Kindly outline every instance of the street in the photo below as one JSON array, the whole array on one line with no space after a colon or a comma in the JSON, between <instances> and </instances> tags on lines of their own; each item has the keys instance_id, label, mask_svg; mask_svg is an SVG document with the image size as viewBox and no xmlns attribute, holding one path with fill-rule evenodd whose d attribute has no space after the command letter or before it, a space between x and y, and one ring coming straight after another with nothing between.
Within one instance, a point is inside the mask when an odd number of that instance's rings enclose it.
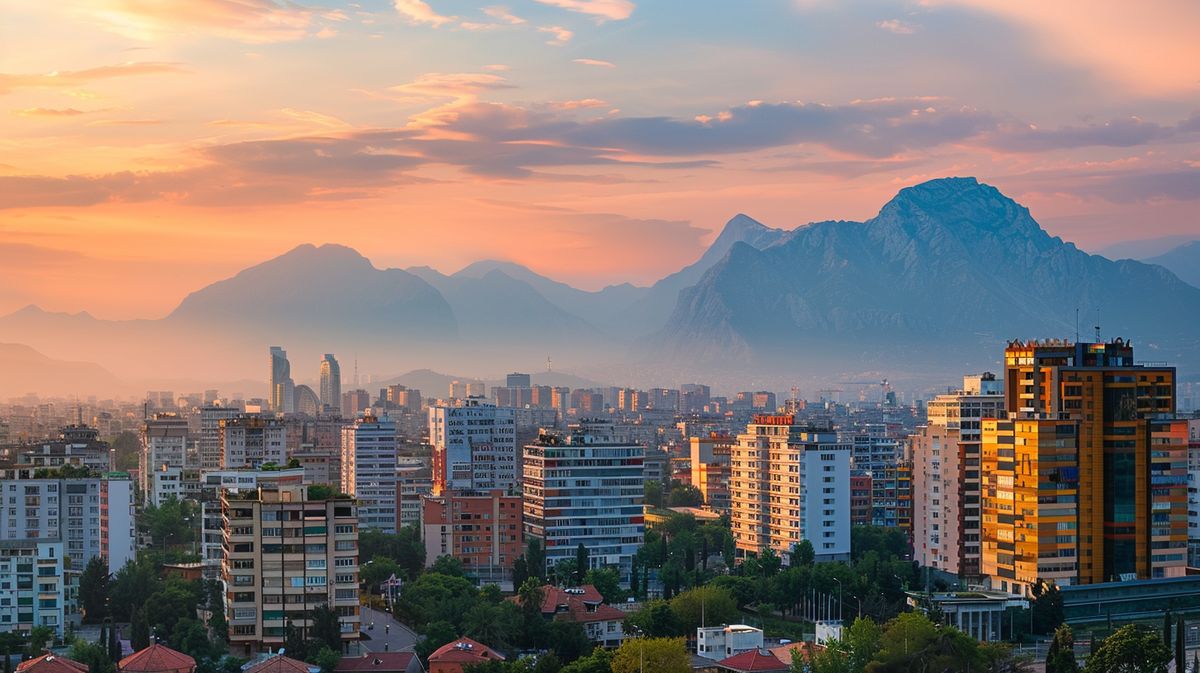
<instances>
[{"instance_id":1,"label":"street","mask_svg":"<svg viewBox=\"0 0 1200 673\"><path fill-rule=\"evenodd\" d=\"M371 639L360 641L364 651L393 651L412 650L418 638L417 634L399 622L390 614L364 606L361 615L361 631ZM373 622L374 628L369 628Z\"/></svg>"}]
</instances>

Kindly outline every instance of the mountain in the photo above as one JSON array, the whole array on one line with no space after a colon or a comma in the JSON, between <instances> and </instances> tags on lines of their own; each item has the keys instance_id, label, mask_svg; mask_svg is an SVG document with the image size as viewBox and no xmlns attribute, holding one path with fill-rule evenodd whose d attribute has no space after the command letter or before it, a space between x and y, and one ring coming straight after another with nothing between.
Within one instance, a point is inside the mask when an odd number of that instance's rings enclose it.
<instances>
[{"instance_id":1,"label":"mountain","mask_svg":"<svg viewBox=\"0 0 1200 673\"><path fill-rule=\"evenodd\" d=\"M114 375L94 363L65 361L52 359L26 345L0 342L0 369L5 373L0 379L0 396L8 397L22 395L30 392L53 395L68 395L85 394L103 390L111 390L118 385Z\"/></svg>"},{"instance_id":2,"label":"mountain","mask_svg":"<svg viewBox=\"0 0 1200 673\"><path fill-rule=\"evenodd\" d=\"M1192 241L1196 237L1187 235L1170 235L1170 236L1130 240L1111 244L1094 251L1094 253L1112 260L1125 259L1133 259L1145 262L1149 258L1164 254L1181 245Z\"/></svg>"},{"instance_id":3,"label":"mountain","mask_svg":"<svg viewBox=\"0 0 1200 673\"><path fill-rule=\"evenodd\" d=\"M1148 264L1155 264L1164 267L1192 286L1200 287L1200 240L1194 240L1178 246L1160 255L1141 260Z\"/></svg>"},{"instance_id":4,"label":"mountain","mask_svg":"<svg viewBox=\"0 0 1200 673\"><path fill-rule=\"evenodd\" d=\"M636 337L655 332L664 327L679 297L680 291L692 286L699 281L706 271L719 263L736 244L746 245L754 249L763 249L775 244L788 234L785 230L769 228L744 214L738 214L729 220L713 243L696 262L658 281L618 316L620 323L634 327Z\"/></svg>"},{"instance_id":5,"label":"mountain","mask_svg":"<svg viewBox=\"0 0 1200 673\"><path fill-rule=\"evenodd\" d=\"M843 371L848 367L889 363L894 369L912 367L911 375L935 366L939 375L995 364L1006 339L1074 335L1076 308L1089 326L1099 306L1104 334L1134 339L1140 359L1197 362L1200 326L1200 289L1187 285L1163 268L1130 260L1113 261L1083 252L1042 230L1025 208L974 178L947 178L904 189L867 222L829 221L800 227L762 250L740 241L692 287L682 292L666 327L650 340L652 357L681 363L698 362L746 371Z\"/></svg>"}]
</instances>

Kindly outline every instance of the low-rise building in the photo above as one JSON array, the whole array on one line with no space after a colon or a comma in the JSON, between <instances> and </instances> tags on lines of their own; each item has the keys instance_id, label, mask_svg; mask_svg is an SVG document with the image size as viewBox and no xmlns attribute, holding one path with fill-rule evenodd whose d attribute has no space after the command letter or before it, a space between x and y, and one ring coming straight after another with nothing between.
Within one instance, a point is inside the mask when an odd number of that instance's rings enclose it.
<instances>
[{"instance_id":1,"label":"low-rise building","mask_svg":"<svg viewBox=\"0 0 1200 673\"><path fill-rule=\"evenodd\" d=\"M513 562L522 552L524 545L522 525L522 500L520 496L506 495L502 490L494 490L488 493L474 494L448 494L422 497L422 522L426 552L426 566L431 566L439 556L448 555L462 562L466 571L482 583L511 584Z\"/></svg>"},{"instance_id":2,"label":"low-rise building","mask_svg":"<svg viewBox=\"0 0 1200 673\"><path fill-rule=\"evenodd\" d=\"M762 630L751 626L740 624L727 624L721 625L697 628L696 655L708 659L721 660L745 652L762 648L764 643L764 635Z\"/></svg>"},{"instance_id":3,"label":"low-rise building","mask_svg":"<svg viewBox=\"0 0 1200 673\"><path fill-rule=\"evenodd\" d=\"M58 637L63 637L66 616L65 607L66 601L62 542L56 539L24 539L20 540L0 540L0 604L0 632L27 632L33 628L42 626L52 628Z\"/></svg>"},{"instance_id":4,"label":"low-rise building","mask_svg":"<svg viewBox=\"0 0 1200 673\"><path fill-rule=\"evenodd\" d=\"M624 639L623 622L627 616L625 612L604 603L603 598L597 589L592 585L583 585L578 587L562 588L551 585L546 585L541 588L543 596L541 610L543 616L547 619L577 623L581 625L590 640L600 646L611 648L619 647ZM515 597L509 599L516 601Z\"/></svg>"}]
</instances>

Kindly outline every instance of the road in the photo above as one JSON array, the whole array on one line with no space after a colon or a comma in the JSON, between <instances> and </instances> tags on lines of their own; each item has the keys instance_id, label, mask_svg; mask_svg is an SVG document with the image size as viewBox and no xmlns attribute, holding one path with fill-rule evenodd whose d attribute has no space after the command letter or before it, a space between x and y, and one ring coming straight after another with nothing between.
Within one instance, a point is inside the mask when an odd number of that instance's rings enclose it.
<instances>
[{"instance_id":1,"label":"road","mask_svg":"<svg viewBox=\"0 0 1200 673\"><path fill-rule=\"evenodd\" d=\"M371 638L360 642L365 651L393 651L412 650L418 638L417 634L407 627L400 623L388 613L363 606L361 617L362 631ZM370 628L370 624L374 624L374 629Z\"/></svg>"}]
</instances>

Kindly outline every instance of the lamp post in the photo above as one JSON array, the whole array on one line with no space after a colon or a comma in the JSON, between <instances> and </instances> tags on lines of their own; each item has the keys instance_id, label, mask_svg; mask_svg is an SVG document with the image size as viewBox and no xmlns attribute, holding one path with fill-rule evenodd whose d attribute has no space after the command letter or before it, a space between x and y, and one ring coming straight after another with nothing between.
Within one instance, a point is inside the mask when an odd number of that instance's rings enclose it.
<instances>
[{"instance_id":1,"label":"lamp post","mask_svg":"<svg viewBox=\"0 0 1200 673\"><path fill-rule=\"evenodd\" d=\"M842 603L843 599L842 594L842 584L839 578L834 577L833 580L837 583L838 587L838 621L841 622L842 620Z\"/></svg>"}]
</instances>

